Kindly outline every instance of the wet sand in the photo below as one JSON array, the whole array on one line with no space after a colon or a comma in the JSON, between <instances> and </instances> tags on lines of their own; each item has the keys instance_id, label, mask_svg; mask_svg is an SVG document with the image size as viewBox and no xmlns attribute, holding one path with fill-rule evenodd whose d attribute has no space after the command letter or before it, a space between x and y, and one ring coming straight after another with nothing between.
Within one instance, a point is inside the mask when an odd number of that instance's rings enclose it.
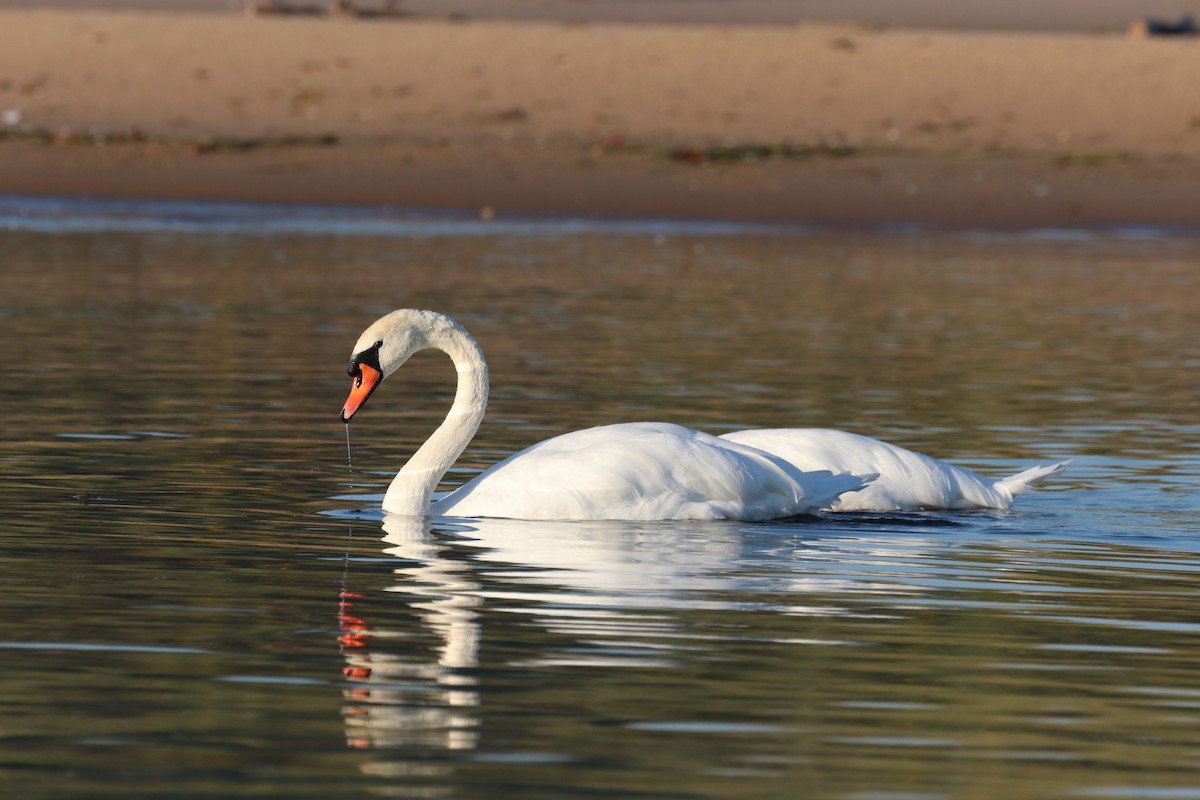
<instances>
[{"instance_id":1,"label":"wet sand","mask_svg":"<svg viewBox=\"0 0 1200 800\"><path fill-rule=\"evenodd\" d=\"M945 30L1068 31L1086 33L1122 33L1131 21L1148 14L1170 20L1200 13L1198 0L1094 0L1084 2L1048 3L1043 0L975 0L969 3L953 3L942 0L723 0L395 0L394 12L415 16L468 18L475 20L509 20L594 23L615 22L636 24L661 23L680 25L784 25L852 22L876 27ZM230 13L267 0L0 0L0 8L151 11ZM276 0L281 6L327 11L331 0ZM349 0L353 7L363 14L379 13L388 0Z\"/></svg>"},{"instance_id":2,"label":"wet sand","mask_svg":"<svg viewBox=\"0 0 1200 800\"><path fill-rule=\"evenodd\" d=\"M0 193L322 202L700 218L772 219L847 225L914 222L937 226L996 228L1139 224L1200 225L1200 109L1193 78L1200 73L1200 40L1135 39L1113 34L903 30L846 24L758 25L588 24L410 17L397 20L260 17L229 13L168 13L0 10L6 43L0 61Z\"/></svg>"}]
</instances>

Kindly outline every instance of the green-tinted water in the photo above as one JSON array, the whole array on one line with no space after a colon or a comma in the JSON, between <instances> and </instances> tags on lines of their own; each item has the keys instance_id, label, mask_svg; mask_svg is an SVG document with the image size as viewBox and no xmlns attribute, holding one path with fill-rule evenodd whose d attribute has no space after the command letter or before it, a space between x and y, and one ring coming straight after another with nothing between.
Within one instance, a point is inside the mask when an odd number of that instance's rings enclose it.
<instances>
[{"instance_id":1,"label":"green-tinted water","mask_svg":"<svg viewBox=\"0 0 1200 800\"><path fill-rule=\"evenodd\" d=\"M158 227L127 230L0 234L1 507L0 782L5 797L853 798L1200 797L1200 517L1195 378L1200 359L1200 261L1194 240L1032 239L709 235L671 230L576 232L450 226L440 235L335 236ZM1020 501L1014 513L831 517L803 524L576 524L386 520L374 509L388 477L445 413L454 386L449 362L423 354L386 384L352 428L353 472L336 415L348 387L343 365L361 328L395 306L438 307L465 322L490 356L493 392L489 416L451 483L544 436L598 423L659 418L717 432L748 426L834 426L875 435L997 475L1047 459L1077 458L1067 477Z\"/></svg>"}]
</instances>

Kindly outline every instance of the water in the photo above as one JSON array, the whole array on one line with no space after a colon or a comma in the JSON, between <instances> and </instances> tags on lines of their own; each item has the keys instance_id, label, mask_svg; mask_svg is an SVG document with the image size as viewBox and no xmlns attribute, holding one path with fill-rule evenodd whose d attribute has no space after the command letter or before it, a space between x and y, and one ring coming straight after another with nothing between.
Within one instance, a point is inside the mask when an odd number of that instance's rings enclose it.
<instances>
[{"instance_id":1,"label":"water","mask_svg":"<svg viewBox=\"0 0 1200 800\"><path fill-rule=\"evenodd\" d=\"M1197 240L1158 235L866 235L583 222L480 226L373 212L374 224L320 223L333 210L288 216L238 208L29 207L9 203L0 242L0 390L6 423L0 431L0 576L0 784L6 797L794 798L1200 797L1200 516L1195 381L1200 358ZM349 385L343 369L357 333L378 315L400 305L441 308L470 327L489 355L494 392L488 418L447 486L535 439L591 424L660 418L715 431L758 425L835 426L883 437L997 475L1051 459L1076 458L1068 474L1020 502L1012 513L856 515L785 524L573 524L384 519L376 507L389 476L445 413L454 387L448 361L423 353L389 381L352 425L353 470L337 413Z\"/></svg>"}]
</instances>

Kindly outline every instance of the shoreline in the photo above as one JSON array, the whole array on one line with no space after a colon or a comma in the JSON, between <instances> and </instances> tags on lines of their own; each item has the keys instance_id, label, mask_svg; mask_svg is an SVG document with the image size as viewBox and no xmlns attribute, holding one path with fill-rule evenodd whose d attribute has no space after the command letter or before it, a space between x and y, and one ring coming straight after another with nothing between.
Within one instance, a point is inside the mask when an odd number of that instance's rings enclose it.
<instances>
[{"instance_id":1,"label":"shoreline","mask_svg":"<svg viewBox=\"0 0 1200 800\"><path fill-rule=\"evenodd\" d=\"M487 217L512 213L805 224L851 229L913 225L935 229L1007 231L1054 228L1170 227L1200 229L1200 165L1173 162L1069 166L1027 157L946 158L892 155L771 164L701 165L665 162L642 155L580 156L559 151L532 160L519 153L511 159L496 151L445 153L403 145L348 145L330 148L194 155L185 148L127 145L99 147L0 146L0 154L9 159L1 183L5 195L102 199L229 201L316 205L379 206L472 211Z\"/></svg>"},{"instance_id":2,"label":"shoreline","mask_svg":"<svg viewBox=\"0 0 1200 800\"><path fill-rule=\"evenodd\" d=\"M895 224L1003 230L1064 227L1200 226L1200 113L1190 76L1200 73L1200 41L1156 41L1089 35L883 31L857 25L698 28L666 25L567 25L546 23L281 19L210 14L0 10L14 44L0 53L0 195L259 201L801 223L853 227Z\"/></svg>"}]
</instances>

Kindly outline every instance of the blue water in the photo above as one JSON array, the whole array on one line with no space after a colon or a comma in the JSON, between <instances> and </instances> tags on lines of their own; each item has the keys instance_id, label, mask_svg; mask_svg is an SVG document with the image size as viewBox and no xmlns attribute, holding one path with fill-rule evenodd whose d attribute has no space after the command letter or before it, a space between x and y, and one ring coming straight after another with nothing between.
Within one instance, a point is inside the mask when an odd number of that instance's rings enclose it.
<instances>
[{"instance_id":1,"label":"blue water","mask_svg":"<svg viewBox=\"0 0 1200 800\"><path fill-rule=\"evenodd\" d=\"M502 212L499 217L483 220L477 212L389 207L146 200L97 200L85 198L40 198L0 195L0 230L64 234L114 232L266 236L341 236L422 238L477 236L559 237L608 235L669 237L788 236L832 233L832 227L803 223L688 220ZM1138 225L1095 228L1046 228L1000 232L980 230L962 233L967 240L978 242L1064 242L1070 243L1147 241L1159 244L1172 240L1190 242L1200 231L1187 227ZM922 235L927 228L907 223L881 226L879 233Z\"/></svg>"},{"instance_id":2,"label":"blue water","mask_svg":"<svg viewBox=\"0 0 1200 800\"><path fill-rule=\"evenodd\" d=\"M803 224L668 220L628 218L502 214L499 219L483 220L477 212L402 208L224 202L103 200L65 198L34 198L0 195L0 229L46 233L86 233L119 232L268 236L340 236L417 238L479 236L561 237L577 235L664 236L794 235L816 229Z\"/></svg>"}]
</instances>

